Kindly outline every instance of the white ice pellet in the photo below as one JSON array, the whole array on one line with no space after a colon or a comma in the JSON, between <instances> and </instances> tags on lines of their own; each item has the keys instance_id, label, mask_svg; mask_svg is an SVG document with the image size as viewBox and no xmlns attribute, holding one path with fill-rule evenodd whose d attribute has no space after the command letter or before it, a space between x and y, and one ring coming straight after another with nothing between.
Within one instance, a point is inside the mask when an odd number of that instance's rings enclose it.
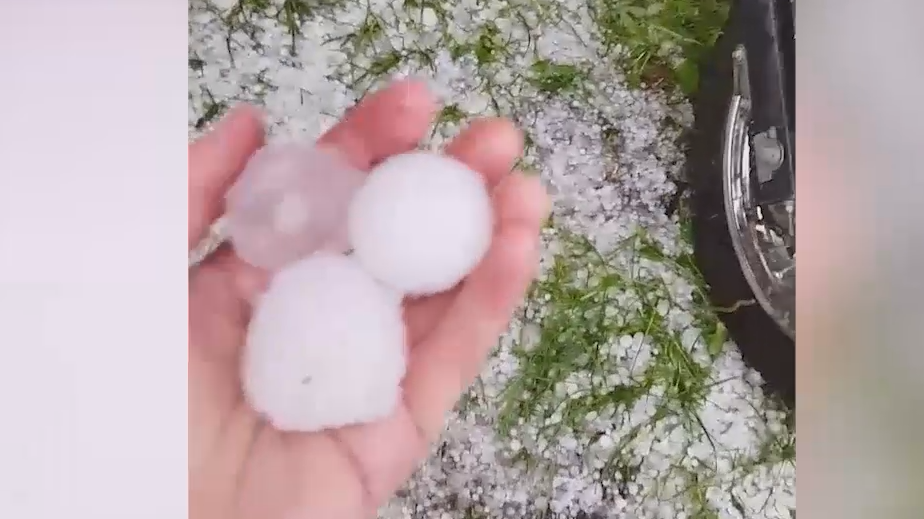
<instances>
[{"instance_id":1,"label":"white ice pellet","mask_svg":"<svg viewBox=\"0 0 924 519\"><path fill-rule=\"evenodd\" d=\"M278 141L266 145L254 154L226 196L226 231L237 255L250 264L274 272L318 249L344 253L348 248L345 221L350 200L365 179L365 174L354 168L333 152L324 150L309 143L293 141Z\"/></svg>"},{"instance_id":2,"label":"white ice pellet","mask_svg":"<svg viewBox=\"0 0 924 519\"><path fill-rule=\"evenodd\" d=\"M493 225L493 216L490 196L480 174L457 160L433 153L415 152L395 156L385 161L370 173L368 179L353 199L348 215L348 232L353 251L359 262L378 280L407 294L426 295L447 290L463 279L485 255L490 244Z\"/></svg>"},{"instance_id":3,"label":"white ice pellet","mask_svg":"<svg viewBox=\"0 0 924 519\"><path fill-rule=\"evenodd\" d=\"M381 419L392 412L400 394L399 385L405 370L405 334L400 300L368 275L353 258L320 251L288 266L274 276L267 290L257 302L247 335L242 374L244 392L251 406L280 430L313 431Z\"/></svg>"},{"instance_id":4,"label":"white ice pellet","mask_svg":"<svg viewBox=\"0 0 924 519\"><path fill-rule=\"evenodd\" d=\"M237 4L237 0L210 0L211 3L216 7L223 10L227 10L232 8Z\"/></svg>"}]
</instances>

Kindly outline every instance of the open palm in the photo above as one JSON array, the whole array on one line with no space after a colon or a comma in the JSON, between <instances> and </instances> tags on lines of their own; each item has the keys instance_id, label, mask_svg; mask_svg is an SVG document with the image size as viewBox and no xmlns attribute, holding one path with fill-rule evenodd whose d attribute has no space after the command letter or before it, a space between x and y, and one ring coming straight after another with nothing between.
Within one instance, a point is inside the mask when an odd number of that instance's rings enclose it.
<instances>
[{"instance_id":1,"label":"open palm","mask_svg":"<svg viewBox=\"0 0 924 519\"><path fill-rule=\"evenodd\" d=\"M410 355L402 402L388 420L316 433L284 433L273 429L249 408L240 391L239 364L251 310L249 301L267 282L267 274L245 264L226 246L189 272L189 509L191 519L232 518L288 518L359 519L371 516L411 474L443 428L444 417L475 376L531 281L538 262L539 232L547 210L547 198L537 179L509 171L522 149L522 135L504 119L475 120L445 151L483 174L495 201L496 227L491 249L476 270L452 292L405 303ZM423 85L406 79L368 97L320 139L338 149L358 167L367 170L388 156L414 149L427 132L438 107ZM189 147L189 243L192 248L203 236L210 222L222 212L222 195L255 150L262 145L264 132L258 112L244 105L234 110L211 132Z\"/></svg>"}]
</instances>

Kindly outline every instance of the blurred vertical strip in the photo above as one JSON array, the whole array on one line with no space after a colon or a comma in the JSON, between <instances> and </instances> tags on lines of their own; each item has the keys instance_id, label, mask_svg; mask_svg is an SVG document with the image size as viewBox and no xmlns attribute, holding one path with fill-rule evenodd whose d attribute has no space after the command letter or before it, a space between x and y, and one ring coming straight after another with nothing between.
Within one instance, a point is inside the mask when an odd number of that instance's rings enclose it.
<instances>
[{"instance_id":1,"label":"blurred vertical strip","mask_svg":"<svg viewBox=\"0 0 924 519\"><path fill-rule=\"evenodd\" d=\"M798 177L800 270L797 302L799 329L798 370L800 441L798 478L802 518L918 518L924 516L924 442L924 339L921 332L924 317L924 214L920 197L924 177L922 129L924 105L917 90L924 79L924 41L919 30L924 4L910 0L803 0L797 4L797 117L801 130L797 147L803 174Z\"/></svg>"}]
</instances>

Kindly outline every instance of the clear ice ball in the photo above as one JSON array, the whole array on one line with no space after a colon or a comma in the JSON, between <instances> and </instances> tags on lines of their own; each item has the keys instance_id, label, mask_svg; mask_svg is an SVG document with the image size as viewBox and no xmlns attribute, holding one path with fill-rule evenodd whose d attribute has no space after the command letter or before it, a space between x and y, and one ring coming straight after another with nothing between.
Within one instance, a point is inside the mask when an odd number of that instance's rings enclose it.
<instances>
[{"instance_id":1,"label":"clear ice ball","mask_svg":"<svg viewBox=\"0 0 924 519\"><path fill-rule=\"evenodd\" d=\"M323 149L309 142L281 141L268 144L255 153L226 196L225 230L237 255L246 262L269 271L276 271L297 260L317 251L344 252L349 249L346 227L346 219L350 201L365 180L366 174L353 167L333 151Z\"/></svg>"}]
</instances>

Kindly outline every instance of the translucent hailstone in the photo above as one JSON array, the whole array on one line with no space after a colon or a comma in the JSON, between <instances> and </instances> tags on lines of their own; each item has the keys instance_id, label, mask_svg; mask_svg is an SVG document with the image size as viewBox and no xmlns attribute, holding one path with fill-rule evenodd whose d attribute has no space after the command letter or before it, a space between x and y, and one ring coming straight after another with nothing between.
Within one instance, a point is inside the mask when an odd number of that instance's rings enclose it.
<instances>
[{"instance_id":1,"label":"translucent hailstone","mask_svg":"<svg viewBox=\"0 0 924 519\"><path fill-rule=\"evenodd\" d=\"M280 430L314 431L377 420L391 414L400 396L399 386L406 370L405 335L400 299L373 279L351 257L320 251L290 265L275 275L266 291L257 302L247 336L242 373L244 392L250 405Z\"/></svg>"},{"instance_id":2,"label":"translucent hailstone","mask_svg":"<svg viewBox=\"0 0 924 519\"><path fill-rule=\"evenodd\" d=\"M226 196L226 228L231 242L238 256L248 263L271 271L275 271L300 258L319 250L343 252L348 248L345 223L349 201L365 179L365 174L351 166L334 152L323 150L310 143L291 141L279 141L267 145L254 154Z\"/></svg>"},{"instance_id":3,"label":"translucent hailstone","mask_svg":"<svg viewBox=\"0 0 924 519\"><path fill-rule=\"evenodd\" d=\"M491 200L481 175L457 160L438 154L423 152L413 152L392 157L373 170L353 200L349 211L348 232L354 254L367 271L382 282L406 294L423 295L445 291L461 281L481 260L490 245L493 223Z\"/></svg>"}]
</instances>

